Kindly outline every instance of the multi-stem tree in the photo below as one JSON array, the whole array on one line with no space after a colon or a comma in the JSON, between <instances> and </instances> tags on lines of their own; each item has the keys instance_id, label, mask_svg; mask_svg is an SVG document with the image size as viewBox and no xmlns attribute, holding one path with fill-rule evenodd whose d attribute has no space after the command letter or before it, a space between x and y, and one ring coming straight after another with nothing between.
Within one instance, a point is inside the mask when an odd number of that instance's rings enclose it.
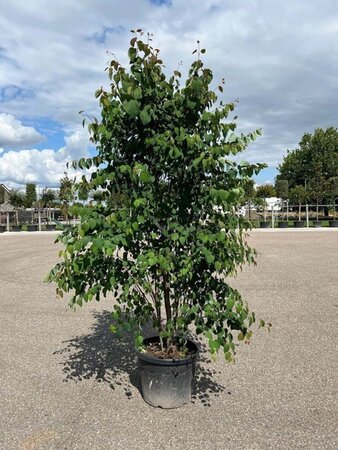
<instances>
[{"instance_id":1,"label":"multi-stem tree","mask_svg":"<svg viewBox=\"0 0 338 450\"><path fill-rule=\"evenodd\" d=\"M196 332L207 336L211 351L216 352L221 346L227 360L231 360L235 349L232 330L239 330L239 340L251 338L250 328L255 319L238 291L231 287L229 279L243 263L254 261L254 251L247 245L246 237L247 221L237 213L243 197L244 187L250 177L264 166L260 164L236 163L234 156L243 151L259 132L237 135L235 120L225 121L234 108L234 103L218 103L217 94L210 86L213 78L212 71L204 66L201 57L205 50L196 50L197 58L192 64L184 84L180 86L181 72L175 71L169 79L164 74L159 52L137 32L130 42L128 70L114 59L107 68L111 84L109 91L102 88L96 92L101 108L101 120L88 124L92 142L96 144L98 154L92 158L81 159L73 164L75 168L92 168L90 178L84 176L78 187L88 192L99 191L101 199L91 205L73 208L72 212L80 217L80 224L60 236L59 240L65 247L61 254L63 260L51 271L50 280L56 281L58 294L71 291L70 305L79 305L112 291L115 295L114 326L135 329L137 343L142 344L142 324L150 321L159 334L162 346L169 352L178 337L186 335L189 325L194 323ZM109 200L122 193L125 198L119 208Z\"/></svg>"}]
</instances>

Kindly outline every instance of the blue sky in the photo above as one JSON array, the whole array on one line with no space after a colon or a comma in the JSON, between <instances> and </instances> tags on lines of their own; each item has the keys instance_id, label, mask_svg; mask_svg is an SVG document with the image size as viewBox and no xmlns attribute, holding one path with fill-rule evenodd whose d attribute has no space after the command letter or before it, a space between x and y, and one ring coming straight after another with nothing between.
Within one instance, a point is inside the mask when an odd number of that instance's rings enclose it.
<instances>
[{"instance_id":1,"label":"blue sky","mask_svg":"<svg viewBox=\"0 0 338 450\"><path fill-rule=\"evenodd\" d=\"M338 76L338 5L336 0L309 1L297 0L207 0L127 0L123 2L112 0L60 0L53 2L46 0L15 0L11 2L0 0L0 181L12 186L20 186L28 182L35 182L42 186L57 186L65 170L66 161L94 153L89 144L87 131L81 127L80 109L97 116L99 112L94 92L101 85L108 86L105 69L109 56L106 51L113 52L122 63L126 63L126 52L130 38L130 29L139 27L154 34L154 42L160 49L168 73L176 69L179 63L181 72L186 73L192 60L192 53L198 38L206 49L205 63L214 70L215 87L224 76L226 82L223 101L239 100L237 110L239 130L247 133L261 127L264 135L248 148L243 158L253 162L265 162L269 165L256 180L260 183L273 182L278 164L287 150L295 148L304 133L313 131L317 127L337 126Z\"/></svg>"}]
</instances>

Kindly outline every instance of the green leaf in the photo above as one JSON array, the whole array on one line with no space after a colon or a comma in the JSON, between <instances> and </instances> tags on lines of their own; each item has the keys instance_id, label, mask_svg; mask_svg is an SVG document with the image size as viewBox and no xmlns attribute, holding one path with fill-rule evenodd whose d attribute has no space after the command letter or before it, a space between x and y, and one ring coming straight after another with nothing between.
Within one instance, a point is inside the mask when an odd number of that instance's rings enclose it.
<instances>
[{"instance_id":1,"label":"green leaf","mask_svg":"<svg viewBox=\"0 0 338 450\"><path fill-rule=\"evenodd\" d=\"M229 297L226 304L226 307L228 311L231 311L235 303L234 299L231 297Z\"/></svg>"},{"instance_id":2,"label":"green leaf","mask_svg":"<svg viewBox=\"0 0 338 450\"><path fill-rule=\"evenodd\" d=\"M142 346L144 338L143 340L143 337L140 335L139 335L135 337L135 346L138 348Z\"/></svg>"},{"instance_id":3,"label":"green leaf","mask_svg":"<svg viewBox=\"0 0 338 450\"><path fill-rule=\"evenodd\" d=\"M128 51L128 55L130 59L130 60L134 60L137 54L137 50L135 48L131 47L131 49L130 47Z\"/></svg>"},{"instance_id":4,"label":"green leaf","mask_svg":"<svg viewBox=\"0 0 338 450\"><path fill-rule=\"evenodd\" d=\"M151 117L146 110L142 110L140 113L140 118L142 122L143 125L146 125L151 121Z\"/></svg>"},{"instance_id":5,"label":"green leaf","mask_svg":"<svg viewBox=\"0 0 338 450\"><path fill-rule=\"evenodd\" d=\"M140 109L140 107L139 103L135 100L128 100L130 101L125 101L123 102L123 106L128 115L132 118L136 117L139 113Z\"/></svg>"}]
</instances>

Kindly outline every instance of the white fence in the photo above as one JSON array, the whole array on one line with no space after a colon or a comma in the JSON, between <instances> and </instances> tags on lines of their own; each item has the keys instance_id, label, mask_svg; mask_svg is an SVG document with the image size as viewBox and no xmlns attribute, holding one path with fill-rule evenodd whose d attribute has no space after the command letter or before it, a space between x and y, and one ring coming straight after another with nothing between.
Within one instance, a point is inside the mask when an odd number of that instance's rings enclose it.
<instances>
[{"instance_id":1,"label":"white fence","mask_svg":"<svg viewBox=\"0 0 338 450\"><path fill-rule=\"evenodd\" d=\"M295 227L326 226L338 226L338 217L337 204L327 204L323 205L319 204L290 204L287 202L282 203L284 204L273 205L269 209L254 210L254 218L264 222L269 222L272 228L283 225L286 227L286 225L292 226L292 222ZM246 212L246 216L248 216L248 209Z\"/></svg>"}]
</instances>

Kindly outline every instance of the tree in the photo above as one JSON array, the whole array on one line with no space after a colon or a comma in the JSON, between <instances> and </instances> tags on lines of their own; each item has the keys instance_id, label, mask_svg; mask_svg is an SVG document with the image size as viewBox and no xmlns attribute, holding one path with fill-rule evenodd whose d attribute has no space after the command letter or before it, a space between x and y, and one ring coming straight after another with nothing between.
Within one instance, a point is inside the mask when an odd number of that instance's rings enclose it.
<instances>
[{"instance_id":1,"label":"tree","mask_svg":"<svg viewBox=\"0 0 338 450\"><path fill-rule=\"evenodd\" d=\"M277 197L281 199L282 201L282 208L284 205L286 200L288 199L289 195L289 189L288 182L287 180L277 179L275 183L275 189ZM282 221L284 215L282 209Z\"/></svg>"},{"instance_id":2,"label":"tree","mask_svg":"<svg viewBox=\"0 0 338 450\"><path fill-rule=\"evenodd\" d=\"M322 170L317 165L317 174L316 178L312 178L307 185L307 189L308 195L311 200L315 202L316 206L316 220L319 221L319 206L323 201L323 200L327 195L327 187L328 183L326 179L324 178Z\"/></svg>"},{"instance_id":3,"label":"tree","mask_svg":"<svg viewBox=\"0 0 338 450\"><path fill-rule=\"evenodd\" d=\"M298 204L299 208L299 222L301 219L301 205L305 203L307 201L308 195L307 191L306 191L305 187L300 185L301 186L296 186L290 190L290 199L292 203Z\"/></svg>"},{"instance_id":4,"label":"tree","mask_svg":"<svg viewBox=\"0 0 338 450\"><path fill-rule=\"evenodd\" d=\"M276 192L274 186L271 184L264 184L259 186L258 186L256 190L256 196L259 198L265 199L267 198L276 196Z\"/></svg>"},{"instance_id":5,"label":"tree","mask_svg":"<svg viewBox=\"0 0 338 450\"><path fill-rule=\"evenodd\" d=\"M333 177L329 179L327 184L328 190L328 195L334 208L334 220L336 217L336 203L338 195L338 177Z\"/></svg>"},{"instance_id":6,"label":"tree","mask_svg":"<svg viewBox=\"0 0 338 450\"><path fill-rule=\"evenodd\" d=\"M236 122L225 120L234 108L234 103L217 105L217 94L209 87L213 77L210 69L205 68L198 51L198 59L192 63L184 86L180 87L181 75L177 70L168 80L163 72L163 64L157 50L136 35L131 41L128 70L113 59L108 67L112 90L99 89L96 94L101 106L101 121L94 120L89 126L92 141L97 147L97 155L91 158L82 158L73 164L74 168L93 168L89 181L84 176L78 185L84 183L90 190L101 191L107 200L121 191L128 193L128 203L121 209L112 208L108 202L103 201L71 210L80 217L80 225L64 232L57 240L64 244L63 260L52 269L48 280L57 282L57 294L72 292L70 303L74 307L111 292L115 295L113 331L120 328L134 331L137 346L143 343L142 326L150 321L159 334L162 349L169 356L174 348L182 348L189 325L193 324L198 334L203 333L208 339L211 353L223 348L226 360L231 361L235 350L233 330L237 330L239 340L251 338L250 328L255 319L240 294L228 281L242 264L254 261L255 252L248 247L246 230L249 224L238 212L243 197L244 187L250 177L261 170L263 164L236 163L233 157L246 148L259 132L253 132L247 136L235 134Z\"/></svg>"},{"instance_id":7,"label":"tree","mask_svg":"<svg viewBox=\"0 0 338 450\"><path fill-rule=\"evenodd\" d=\"M63 178L60 180L59 199L61 203L61 210L64 215L65 215L66 219L66 221L68 221L68 217L70 204L74 201L74 194L73 190L74 184L69 178L67 174L65 173ZM83 189L82 192L79 188L80 195L80 199L82 194L83 197Z\"/></svg>"},{"instance_id":8,"label":"tree","mask_svg":"<svg viewBox=\"0 0 338 450\"><path fill-rule=\"evenodd\" d=\"M30 208L34 205L32 204L37 201L36 184L31 183L27 183L26 186L25 205L26 208Z\"/></svg>"},{"instance_id":9,"label":"tree","mask_svg":"<svg viewBox=\"0 0 338 450\"><path fill-rule=\"evenodd\" d=\"M39 203L42 208L47 208L47 215L49 221L50 219L50 208L54 205L57 198L55 191L54 190L45 188L43 192L40 200Z\"/></svg>"},{"instance_id":10,"label":"tree","mask_svg":"<svg viewBox=\"0 0 338 450\"><path fill-rule=\"evenodd\" d=\"M249 179L243 186L244 192L244 200L248 206L249 216L248 214L249 221L251 218L251 209L252 203L254 200L256 196L255 184L253 180Z\"/></svg>"},{"instance_id":11,"label":"tree","mask_svg":"<svg viewBox=\"0 0 338 450\"><path fill-rule=\"evenodd\" d=\"M277 197L283 199L281 200L285 200L288 199L289 195L289 189L288 182L287 180L277 179L275 185L275 189Z\"/></svg>"},{"instance_id":12,"label":"tree","mask_svg":"<svg viewBox=\"0 0 338 450\"><path fill-rule=\"evenodd\" d=\"M325 129L317 128L312 134L308 133L304 134L297 148L291 151L288 151L282 162L278 167L279 171L277 179L287 180L290 188L300 185L307 186L310 182L313 186L317 179L323 179L327 181L331 178L338 176L338 129L332 127ZM328 195L325 200L329 200ZM315 202L315 197L311 199Z\"/></svg>"},{"instance_id":13,"label":"tree","mask_svg":"<svg viewBox=\"0 0 338 450\"><path fill-rule=\"evenodd\" d=\"M15 208L15 211L16 225L18 225L18 208L22 208L20 207L24 206L25 198L23 193L16 189L12 189L14 190L11 190L11 195L9 199L9 203Z\"/></svg>"},{"instance_id":14,"label":"tree","mask_svg":"<svg viewBox=\"0 0 338 450\"><path fill-rule=\"evenodd\" d=\"M275 197L276 193L274 186L272 184L266 183L268 184L261 185L257 187L256 192L256 197L258 201L258 203L256 200L256 204L263 207L264 222L265 221L267 220L267 209L268 203L267 205L266 199L270 197Z\"/></svg>"}]
</instances>

